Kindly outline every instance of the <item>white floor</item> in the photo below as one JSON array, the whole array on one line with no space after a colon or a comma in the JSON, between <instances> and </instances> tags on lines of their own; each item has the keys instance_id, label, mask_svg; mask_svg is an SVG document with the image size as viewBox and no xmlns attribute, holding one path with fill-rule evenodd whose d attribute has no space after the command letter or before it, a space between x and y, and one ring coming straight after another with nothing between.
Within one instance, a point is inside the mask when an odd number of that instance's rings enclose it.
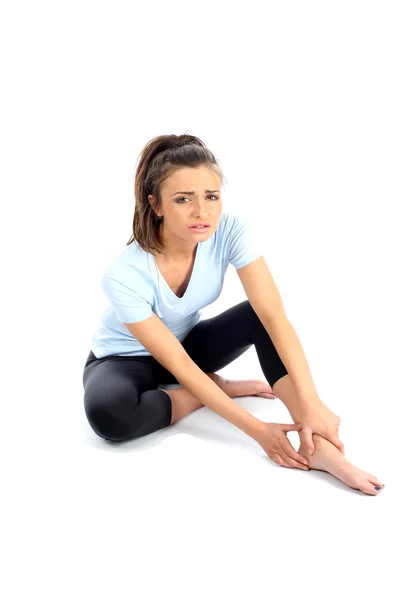
<instances>
[{"instance_id":1,"label":"white floor","mask_svg":"<svg viewBox=\"0 0 400 600\"><path fill-rule=\"evenodd\" d=\"M0 17L0 38L3 51L1 153L2 249L0 420L0 600L298 600L399 599L399 336L399 142L399 11L397 2L158 2L8 2ZM153 136L186 133L200 137L219 161L228 182L223 194L223 209L245 217L276 281L288 315L300 339L322 400L342 418L340 433L349 461L379 477L387 487L376 497L351 489L325 472L286 469L272 462L256 442L205 406L164 430L122 445L111 445L97 437L88 425L83 408L82 373L94 330L108 302L99 285L106 269L132 235L135 173L140 152ZM272 422L292 423L281 401L247 397L234 400L257 417ZM246 298L234 268L230 264L221 296L209 307L215 314ZM231 378L263 378L254 347L219 373ZM189 220L197 208L180 207ZM288 434L297 449L298 434Z\"/></svg>"},{"instance_id":2,"label":"white floor","mask_svg":"<svg viewBox=\"0 0 400 600\"><path fill-rule=\"evenodd\" d=\"M398 552L398 457L389 455L390 424L379 410L380 400L362 389L353 404L344 405L344 394L337 395L334 407L342 417L341 434L349 461L381 478L387 488L376 498L347 487L328 473L285 469L271 461L256 442L204 406L168 428L124 445L111 445L96 436L85 420L78 372L82 362L76 360L76 377L66 375L58 394L42 397L40 415L48 414L46 422L37 418L34 401L26 414L7 425L10 438L1 463L10 483L3 489L3 539L10 567L4 572L10 599L30 597L29 590L41 590L42 599L132 597L144 600L169 596L176 598L263 598L275 593L281 598L338 597L396 597ZM290 416L280 400L247 397L234 400L262 420L291 423ZM262 378L253 347L220 373L230 377ZM298 434L289 432L289 438L297 450ZM360 408L365 394L366 413L360 421Z\"/></svg>"}]
</instances>

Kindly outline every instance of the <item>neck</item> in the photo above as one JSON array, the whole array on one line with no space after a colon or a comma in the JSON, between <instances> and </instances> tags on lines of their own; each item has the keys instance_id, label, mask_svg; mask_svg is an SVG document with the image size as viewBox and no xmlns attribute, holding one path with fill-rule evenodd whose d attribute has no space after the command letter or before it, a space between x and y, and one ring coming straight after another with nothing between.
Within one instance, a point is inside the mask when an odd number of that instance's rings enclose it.
<instances>
[{"instance_id":1,"label":"neck","mask_svg":"<svg viewBox=\"0 0 400 600\"><path fill-rule=\"evenodd\" d=\"M160 226L160 235L166 247L162 253L157 253L156 256L161 259L164 263L175 264L185 264L190 263L193 259L196 253L197 244L190 243L185 246L178 247L171 244L168 239L163 234L162 223Z\"/></svg>"},{"instance_id":2,"label":"neck","mask_svg":"<svg viewBox=\"0 0 400 600\"><path fill-rule=\"evenodd\" d=\"M166 250L162 253L155 253L155 258L162 260L166 264L187 264L191 262L195 256L197 245L190 254L171 250Z\"/></svg>"}]
</instances>

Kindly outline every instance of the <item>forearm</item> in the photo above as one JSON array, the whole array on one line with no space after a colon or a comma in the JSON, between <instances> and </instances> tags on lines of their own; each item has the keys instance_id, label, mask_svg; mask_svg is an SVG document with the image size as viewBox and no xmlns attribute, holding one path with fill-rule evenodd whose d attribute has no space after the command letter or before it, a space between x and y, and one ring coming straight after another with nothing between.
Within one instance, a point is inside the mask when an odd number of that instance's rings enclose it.
<instances>
[{"instance_id":1,"label":"forearm","mask_svg":"<svg viewBox=\"0 0 400 600\"><path fill-rule=\"evenodd\" d=\"M258 419L236 403L218 387L216 383L207 375L191 360L184 369L180 368L178 373L174 374L179 383L207 407L240 429L255 440L265 423Z\"/></svg>"},{"instance_id":2,"label":"forearm","mask_svg":"<svg viewBox=\"0 0 400 600\"><path fill-rule=\"evenodd\" d=\"M295 388L299 402L302 404L311 402L318 397L318 393L315 387L306 357L299 339L291 323L285 316L274 320L269 320L265 318L260 319L269 335L289 375L294 388Z\"/></svg>"}]
</instances>

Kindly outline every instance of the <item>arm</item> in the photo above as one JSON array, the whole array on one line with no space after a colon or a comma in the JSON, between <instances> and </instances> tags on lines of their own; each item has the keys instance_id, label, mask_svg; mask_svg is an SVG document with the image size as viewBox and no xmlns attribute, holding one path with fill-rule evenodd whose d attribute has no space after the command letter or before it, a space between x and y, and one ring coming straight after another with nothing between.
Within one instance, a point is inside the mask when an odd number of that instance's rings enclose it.
<instances>
[{"instance_id":1,"label":"arm","mask_svg":"<svg viewBox=\"0 0 400 600\"><path fill-rule=\"evenodd\" d=\"M284 365L296 390L300 404L309 404L316 400L318 396L303 349L295 331L286 315L280 294L263 256L262 256L236 271L239 277L251 305L271 338L276 350Z\"/></svg>"},{"instance_id":2,"label":"arm","mask_svg":"<svg viewBox=\"0 0 400 600\"><path fill-rule=\"evenodd\" d=\"M190 357L174 334L162 322L155 313L150 317L140 322L128 323L123 324L150 353L158 362L174 375L181 385L213 411L239 428L245 433L254 439L258 438L259 433L263 431L264 422L259 420L237 404L210 379L196 364Z\"/></svg>"},{"instance_id":3,"label":"arm","mask_svg":"<svg viewBox=\"0 0 400 600\"><path fill-rule=\"evenodd\" d=\"M189 361L176 369L174 374L176 378L182 385L186 389L202 402L206 406L219 415L231 423L239 428L245 433L254 439L257 439L265 424L243 408L237 404L224 392L188 357Z\"/></svg>"},{"instance_id":4,"label":"arm","mask_svg":"<svg viewBox=\"0 0 400 600\"><path fill-rule=\"evenodd\" d=\"M270 337L280 358L284 364L297 393L298 404L295 408L303 427L303 436L311 453L314 449L312 434L316 433L324 437L344 453L344 447L338 437L339 417L329 410L321 400L316 390L303 349L293 327L287 318L279 292L263 257L260 257L237 271L250 302L253 308ZM295 419L294 411L290 410L291 417Z\"/></svg>"},{"instance_id":5,"label":"arm","mask_svg":"<svg viewBox=\"0 0 400 600\"><path fill-rule=\"evenodd\" d=\"M300 341L290 321L284 315L280 318L270 319L263 315L261 315L260 319L271 339L279 356L284 364L287 371L296 390L300 404L307 404L319 396L314 384L310 370Z\"/></svg>"}]
</instances>

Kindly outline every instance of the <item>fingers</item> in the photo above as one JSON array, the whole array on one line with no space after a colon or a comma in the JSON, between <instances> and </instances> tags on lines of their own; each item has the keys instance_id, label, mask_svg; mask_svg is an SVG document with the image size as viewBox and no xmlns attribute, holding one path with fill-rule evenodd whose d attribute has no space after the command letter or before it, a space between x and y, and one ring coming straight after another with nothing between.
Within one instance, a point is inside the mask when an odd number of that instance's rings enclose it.
<instances>
[{"instance_id":1,"label":"fingers","mask_svg":"<svg viewBox=\"0 0 400 600\"><path fill-rule=\"evenodd\" d=\"M308 460L298 452L296 452L292 446L286 436L282 441L282 451L281 455L286 462L288 458L293 460L297 463L299 462L305 465L308 465Z\"/></svg>"},{"instance_id":2,"label":"fingers","mask_svg":"<svg viewBox=\"0 0 400 600\"><path fill-rule=\"evenodd\" d=\"M306 427L302 429L302 439L306 445L306 447L311 457L314 453L314 445L312 437L312 431L310 428Z\"/></svg>"},{"instance_id":3,"label":"fingers","mask_svg":"<svg viewBox=\"0 0 400 600\"><path fill-rule=\"evenodd\" d=\"M330 440L344 456L344 447L343 443L338 439L340 438L334 438Z\"/></svg>"},{"instance_id":4,"label":"fingers","mask_svg":"<svg viewBox=\"0 0 400 600\"><path fill-rule=\"evenodd\" d=\"M303 463L293 459L286 455L286 456L281 457L288 467L293 468L297 468L303 470L310 470L308 466L304 464Z\"/></svg>"},{"instance_id":5,"label":"fingers","mask_svg":"<svg viewBox=\"0 0 400 600\"><path fill-rule=\"evenodd\" d=\"M302 424L300 423L296 423L298 424L281 424L280 426L282 431L286 432L293 431L298 431L302 430Z\"/></svg>"},{"instance_id":6,"label":"fingers","mask_svg":"<svg viewBox=\"0 0 400 600\"><path fill-rule=\"evenodd\" d=\"M298 468L301 470L309 470L309 467L297 461L292 459L286 455L284 455L284 459L281 455L277 454L275 454L270 457L281 466L289 468Z\"/></svg>"},{"instance_id":7,"label":"fingers","mask_svg":"<svg viewBox=\"0 0 400 600\"><path fill-rule=\"evenodd\" d=\"M270 454L270 458L275 462L281 466L289 466L285 464L280 455L276 454L272 454L271 456Z\"/></svg>"}]
</instances>

